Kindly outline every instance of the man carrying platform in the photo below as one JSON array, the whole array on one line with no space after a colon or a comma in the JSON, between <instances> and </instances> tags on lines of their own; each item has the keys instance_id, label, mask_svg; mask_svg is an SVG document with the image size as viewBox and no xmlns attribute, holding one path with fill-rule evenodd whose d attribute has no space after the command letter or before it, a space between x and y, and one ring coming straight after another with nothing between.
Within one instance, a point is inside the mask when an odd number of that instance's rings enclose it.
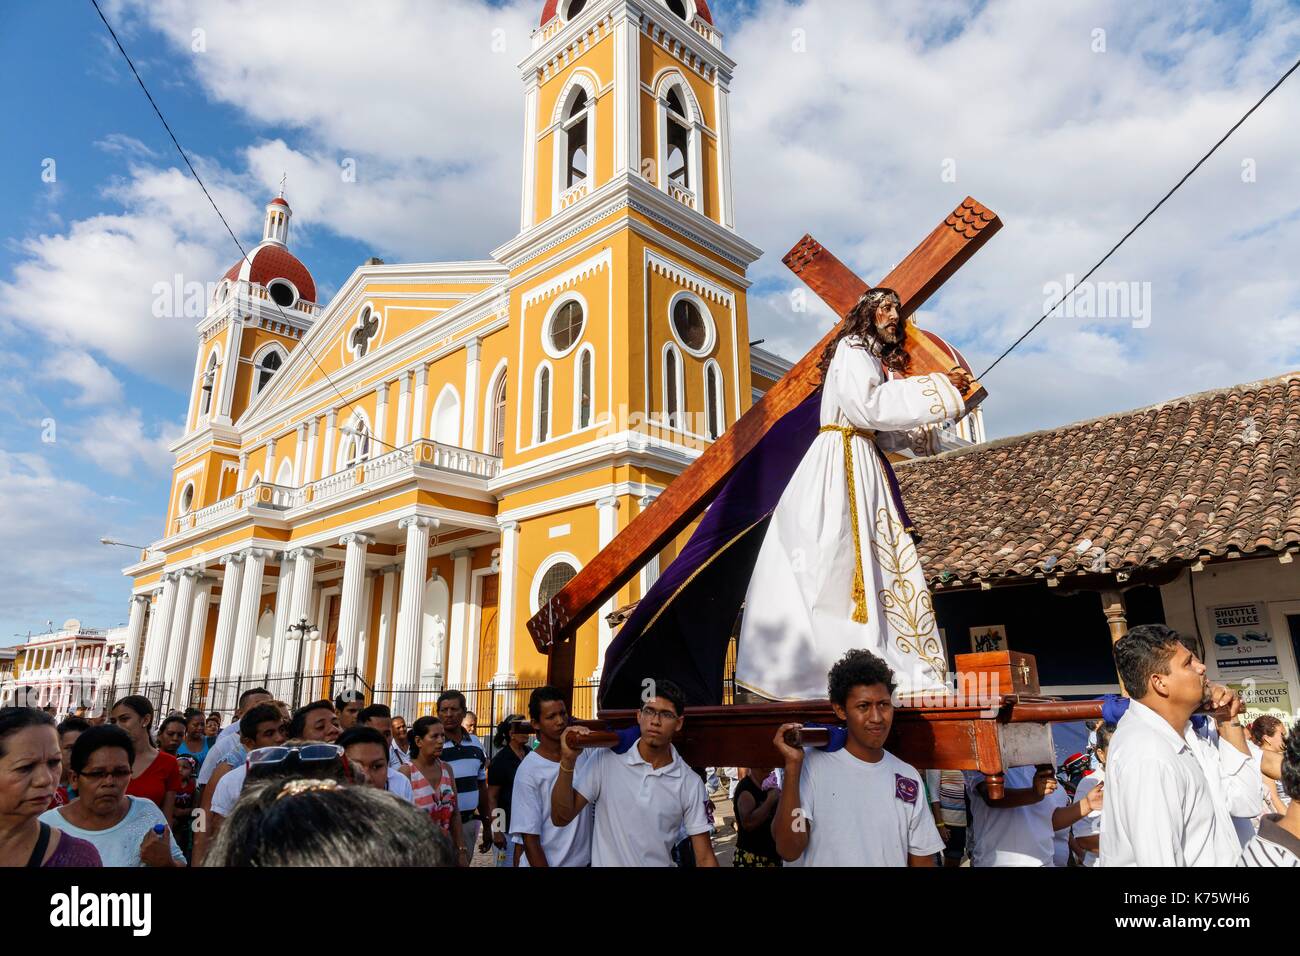
<instances>
[{"instance_id":1,"label":"man carrying platform","mask_svg":"<svg viewBox=\"0 0 1300 956\"><path fill-rule=\"evenodd\" d=\"M778 853L791 866L936 866L936 854L945 848L927 803L921 773L884 749L893 721L894 675L883 660L866 650L850 650L829 670L827 693L837 717L847 725L847 744L837 751L808 750L785 743L785 733L799 724L782 725L773 741L784 762L785 784L773 824Z\"/></svg>"}]
</instances>

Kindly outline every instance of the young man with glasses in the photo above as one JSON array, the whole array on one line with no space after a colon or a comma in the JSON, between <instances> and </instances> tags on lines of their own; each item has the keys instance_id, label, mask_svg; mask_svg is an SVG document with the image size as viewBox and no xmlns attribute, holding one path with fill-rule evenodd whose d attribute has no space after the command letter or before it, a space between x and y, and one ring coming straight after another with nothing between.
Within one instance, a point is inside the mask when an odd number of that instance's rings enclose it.
<instances>
[{"instance_id":1,"label":"young man with glasses","mask_svg":"<svg viewBox=\"0 0 1300 956\"><path fill-rule=\"evenodd\" d=\"M663 680L653 682L652 694L638 713L640 739L622 755L602 748L583 754L569 746L567 733L561 736L561 760L551 795L551 818L555 827L568 826L589 804L594 807L591 866L673 866L671 853L683 828L690 839L697 867L717 867L709 835L709 825L704 807L707 796L701 779L681 758L671 743L684 724L685 696L675 684ZM590 733L588 727L573 727L578 734Z\"/></svg>"}]
</instances>

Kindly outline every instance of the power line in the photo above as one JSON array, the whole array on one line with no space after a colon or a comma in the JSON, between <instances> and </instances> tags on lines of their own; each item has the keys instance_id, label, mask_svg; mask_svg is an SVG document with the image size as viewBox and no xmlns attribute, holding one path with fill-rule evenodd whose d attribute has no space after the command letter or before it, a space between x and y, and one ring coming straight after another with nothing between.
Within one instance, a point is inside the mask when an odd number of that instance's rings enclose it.
<instances>
[{"instance_id":1,"label":"power line","mask_svg":"<svg viewBox=\"0 0 1300 956\"><path fill-rule=\"evenodd\" d=\"M239 250L243 260L251 262L247 252L228 222L188 157L134 65L112 26L105 16L97 0L90 0L136 80L191 174L201 189ZM317 368L343 401L343 408L355 406L356 400L348 400L301 337L297 342L309 356ZM271 303L291 328L292 324L280 304L272 299ZM372 434L368 434L368 438L397 451L396 447Z\"/></svg>"},{"instance_id":2,"label":"power line","mask_svg":"<svg viewBox=\"0 0 1300 956\"><path fill-rule=\"evenodd\" d=\"M1298 59L1260 98L1160 200L1080 279L1053 305L986 368L977 378L982 379L1033 332L1084 282L1114 254L1211 156L1289 77L1300 65Z\"/></svg>"}]
</instances>

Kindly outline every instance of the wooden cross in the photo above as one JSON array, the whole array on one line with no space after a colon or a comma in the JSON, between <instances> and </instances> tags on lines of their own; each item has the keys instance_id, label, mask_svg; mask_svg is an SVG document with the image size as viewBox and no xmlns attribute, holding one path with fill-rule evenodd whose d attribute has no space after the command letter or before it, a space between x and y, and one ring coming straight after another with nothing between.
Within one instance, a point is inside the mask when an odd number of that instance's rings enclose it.
<instances>
[{"instance_id":1,"label":"wooden cross","mask_svg":"<svg viewBox=\"0 0 1300 956\"><path fill-rule=\"evenodd\" d=\"M526 623L539 651L548 654L548 682L561 687L572 686L574 649L566 639L708 506L739 462L755 447L771 426L820 387L819 360L826 345L839 331L839 323L727 431L714 442L643 511ZM969 196L887 275L881 284L899 293L903 318L914 312L1002 226L998 216ZM783 259L843 319L869 286L807 235ZM951 369L953 358L909 324L906 344L914 374ZM985 396L977 383L966 396L968 410Z\"/></svg>"}]
</instances>

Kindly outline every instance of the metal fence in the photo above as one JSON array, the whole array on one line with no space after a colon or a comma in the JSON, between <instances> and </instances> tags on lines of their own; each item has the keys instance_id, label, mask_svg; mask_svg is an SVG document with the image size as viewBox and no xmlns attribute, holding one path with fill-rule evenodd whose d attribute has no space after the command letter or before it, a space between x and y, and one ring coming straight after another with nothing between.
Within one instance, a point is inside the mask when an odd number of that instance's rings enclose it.
<instances>
[{"instance_id":1,"label":"metal fence","mask_svg":"<svg viewBox=\"0 0 1300 956\"><path fill-rule=\"evenodd\" d=\"M174 709L180 709L174 706L171 684L162 682L145 682L128 684L109 684L100 688L98 697L99 711L107 715L115 702L127 696L135 695L145 697L153 704L156 721L159 721Z\"/></svg>"}]
</instances>

